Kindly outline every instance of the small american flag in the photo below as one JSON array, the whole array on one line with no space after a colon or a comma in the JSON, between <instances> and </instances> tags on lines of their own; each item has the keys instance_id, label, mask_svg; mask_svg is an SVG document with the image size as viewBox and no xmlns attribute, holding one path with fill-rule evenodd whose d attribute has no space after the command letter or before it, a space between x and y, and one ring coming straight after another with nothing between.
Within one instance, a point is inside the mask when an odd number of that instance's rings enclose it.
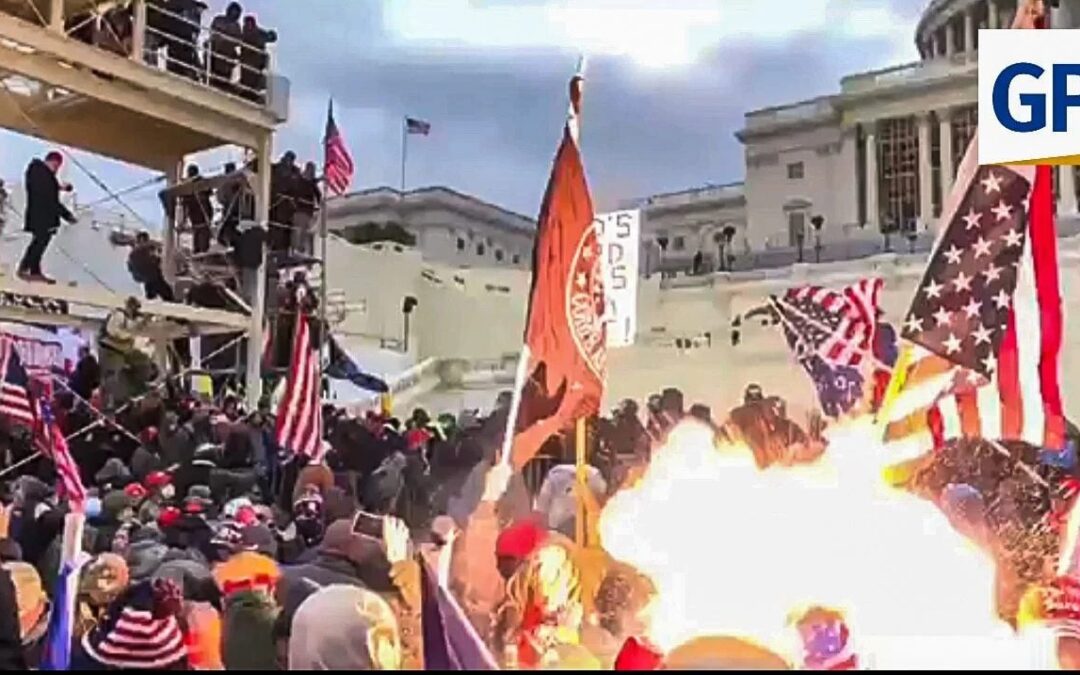
<instances>
[{"instance_id":1,"label":"small american flag","mask_svg":"<svg viewBox=\"0 0 1080 675\"><path fill-rule=\"evenodd\" d=\"M796 360L805 370L814 384L822 411L827 416L835 418L850 411L861 398L863 389L863 377L857 368L849 366L830 366L819 354L817 344L824 340L827 332L813 325L805 315L786 306L773 297L770 303L783 328L786 340Z\"/></svg>"},{"instance_id":2,"label":"small american flag","mask_svg":"<svg viewBox=\"0 0 1080 675\"><path fill-rule=\"evenodd\" d=\"M71 454L68 444L52 412L49 391L36 400L40 422L40 436L39 447L43 455L53 460L58 478L57 494L62 499L69 501L74 510L81 511L87 497L87 492L82 482L79 468Z\"/></svg>"},{"instance_id":3,"label":"small american flag","mask_svg":"<svg viewBox=\"0 0 1080 675\"><path fill-rule=\"evenodd\" d=\"M861 279L855 284L836 291L826 288L808 285L789 289L782 298L773 298L774 305L786 311L781 318L786 315L798 320L807 347L817 354L830 366L857 367L872 350L882 281L878 279Z\"/></svg>"},{"instance_id":4,"label":"small american flag","mask_svg":"<svg viewBox=\"0 0 1080 675\"><path fill-rule=\"evenodd\" d=\"M297 317L292 356L284 395L277 410L275 433L278 445L308 459L310 463L318 463L323 457L322 437L323 433L321 402L321 384L319 354L312 342L308 318L301 313Z\"/></svg>"},{"instance_id":5,"label":"small american flag","mask_svg":"<svg viewBox=\"0 0 1080 675\"><path fill-rule=\"evenodd\" d=\"M327 191L331 194L337 196L345 194L350 187L355 169L354 161L336 124L333 113L333 105L332 100L329 105L324 145L325 154L324 165L324 174Z\"/></svg>"},{"instance_id":6,"label":"small american flag","mask_svg":"<svg viewBox=\"0 0 1080 675\"><path fill-rule=\"evenodd\" d=\"M35 421L34 412L30 398L29 383L29 377L14 346L14 341L6 338L0 338L0 415L17 422L32 426Z\"/></svg>"},{"instance_id":7,"label":"small american flag","mask_svg":"<svg viewBox=\"0 0 1080 675\"><path fill-rule=\"evenodd\" d=\"M407 134L421 135L426 136L430 134L431 128L431 124L425 121L410 117L405 117L405 124Z\"/></svg>"}]
</instances>

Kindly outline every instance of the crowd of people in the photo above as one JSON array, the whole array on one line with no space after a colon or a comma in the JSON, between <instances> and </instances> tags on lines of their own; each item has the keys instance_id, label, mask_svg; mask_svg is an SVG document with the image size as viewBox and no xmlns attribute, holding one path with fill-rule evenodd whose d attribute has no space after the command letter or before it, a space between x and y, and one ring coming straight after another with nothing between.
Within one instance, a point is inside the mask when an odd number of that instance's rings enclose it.
<instances>
[{"instance_id":1,"label":"crowd of people","mask_svg":"<svg viewBox=\"0 0 1080 675\"><path fill-rule=\"evenodd\" d=\"M209 6L200 0L148 0L146 4L146 30L144 38L144 59L156 67L163 56L165 68L169 71L258 102L265 100L269 60L267 46L277 41L277 32L261 27L255 14L245 14L239 2L230 2L223 11L211 21L208 35L204 37L203 16ZM66 28L69 34L79 40L125 56L130 55L133 48L134 18L132 5L119 3L100 15L94 12L75 14L68 19Z\"/></svg>"},{"instance_id":2,"label":"crowd of people","mask_svg":"<svg viewBox=\"0 0 1080 675\"><path fill-rule=\"evenodd\" d=\"M805 429L789 418L784 401L750 384L742 403L721 420L671 387L639 405L630 399L590 423L586 442L589 461L583 489L575 478L573 433L552 437L519 472L498 461L511 398L500 394L491 413L430 414L419 407L403 420L384 409L355 416L331 405L324 406L326 456L313 465L276 446L270 403L249 411L227 391L214 400L188 392L175 381L102 402L103 372L87 349L52 405L89 493L82 547L89 557L79 576L72 667L163 669L387 669L433 667L425 650L424 578L434 574L451 594L495 665L508 668L647 669L731 664L731 641L705 640L664 653L649 641L649 609L656 590L648 576L604 553L597 523L606 500L638 479L673 427L687 420L713 428L717 441L745 441L762 469L814 461L824 451L817 417ZM1048 583L1047 561L1056 559L1062 522L1077 492L1076 464L1017 448L1004 453L955 444L921 460L903 471L906 488L939 504L961 531L993 552L999 563L998 607L1003 619L1017 625ZM0 660L5 668L39 667L55 604L67 502L56 492L53 462L34 454L31 430L0 418L0 634ZM810 606L792 620L803 647L803 662L794 664L750 644L739 644L740 660L750 649L759 665L846 670L859 666L842 612ZM146 629L132 633L129 624L140 616Z\"/></svg>"}]
</instances>

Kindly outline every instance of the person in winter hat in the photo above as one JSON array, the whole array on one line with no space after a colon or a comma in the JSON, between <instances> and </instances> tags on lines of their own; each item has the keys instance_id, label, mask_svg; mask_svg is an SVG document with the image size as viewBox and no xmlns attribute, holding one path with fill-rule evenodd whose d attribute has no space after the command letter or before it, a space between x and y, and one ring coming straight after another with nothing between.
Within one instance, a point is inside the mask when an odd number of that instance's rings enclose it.
<instances>
[{"instance_id":1,"label":"person in winter hat","mask_svg":"<svg viewBox=\"0 0 1080 675\"><path fill-rule=\"evenodd\" d=\"M858 655L853 651L848 627L843 615L835 610L816 606L808 609L795 617L793 623L799 634L803 650L803 670L859 670Z\"/></svg>"},{"instance_id":2,"label":"person in winter hat","mask_svg":"<svg viewBox=\"0 0 1080 675\"><path fill-rule=\"evenodd\" d=\"M223 595L222 660L227 670L272 670L276 668L276 653L273 627L279 611L273 596L281 573L273 559L251 552L241 552L214 568L214 577Z\"/></svg>"},{"instance_id":3,"label":"person in winter hat","mask_svg":"<svg viewBox=\"0 0 1080 675\"><path fill-rule=\"evenodd\" d=\"M296 532L306 547L311 547L316 545L322 540L325 528L324 509L324 500L320 491L310 484L300 495L293 504L293 521L296 526Z\"/></svg>"},{"instance_id":4,"label":"person in winter hat","mask_svg":"<svg viewBox=\"0 0 1080 675\"><path fill-rule=\"evenodd\" d=\"M28 668L38 668L42 656L50 614L50 604L42 586L41 579L35 567L23 562L13 562L2 565L10 576L14 585L19 616L20 636L24 658Z\"/></svg>"},{"instance_id":5,"label":"person in winter hat","mask_svg":"<svg viewBox=\"0 0 1080 675\"><path fill-rule=\"evenodd\" d=\"M178 619L182 606L181 592L173 582L163 579L138 583L121 595L106 612L103 620L81 640L72 657L72 668L76 670L116 669L121 670L187 670L188 664L185 637Z\"/></svg>"},{"instance_id":6,"label":"person in winter hat","mask_svg":"<svg viewBox=\"0 0 1080 675\"><path fill-rule=\"evenodd\" d=\"M401 645L396 617L390 606L375 593L358 587L330 585L314 593L301 604L294 618L288 652L288 670L398 670L401 665Z\"/></svg>"},{"instance_id":7,"label":"person in winter hat","mask_svg":"<svg viewBox=\"0 0 1080 675\"><path fill-rule=\"evenodd\" d=\"M75 637L80 638L96 626L106 610L123 592L127 588L130 579L128 567L123 557L111 552L106 552L98 555L83 568L80 574L77 601L77 614L74 632Z\"/></svg>"}]
</instances>

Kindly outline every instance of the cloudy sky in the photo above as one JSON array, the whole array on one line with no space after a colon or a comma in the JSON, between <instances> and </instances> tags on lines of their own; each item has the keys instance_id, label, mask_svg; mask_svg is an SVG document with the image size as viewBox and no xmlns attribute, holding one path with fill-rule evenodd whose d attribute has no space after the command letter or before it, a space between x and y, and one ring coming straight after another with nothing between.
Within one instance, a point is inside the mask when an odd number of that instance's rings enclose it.
<instances>
[{"instance_id":1,"label":"cloudy sky","mask_svg":"<svg viewBox=\"0 0 1080 675\"><path fill-rule=\"evenodd\" d=\"M338 122L358 163L357 188L399 183L402 117L408 115L431 122L432 134L409 141L408 186L446 185L529 215L536 213L564 117L566 82L582 52L588 56L583 142L590 181L597 204L605 209L626 198L742 179L742 148L734 137L746 111L834 92L842 75L914 60L913 31L923 0L249 0L244 5L281 36L274 55L278 69L292 79L292 116L276 144L313 158L318 154L328 97L334 97ZM18 180L27 157L44 146L6 133L0 141L4 160L0 174ZM114 190L137 182L149 175L107 160L86 160ZM103 193L74 168L68 174L86 201ZM146 197L135 208L151 208ZM216 9L225 1L207 0Z\"/></svg>"}]
</instances>

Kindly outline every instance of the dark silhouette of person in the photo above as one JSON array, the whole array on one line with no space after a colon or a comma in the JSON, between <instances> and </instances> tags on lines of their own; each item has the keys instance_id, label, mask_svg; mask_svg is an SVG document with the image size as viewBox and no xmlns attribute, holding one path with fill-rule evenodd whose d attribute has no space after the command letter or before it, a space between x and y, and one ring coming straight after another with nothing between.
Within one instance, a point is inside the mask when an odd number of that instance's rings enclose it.
<instances>
[{"instance_id":1,"label":"dark silhouette of person","mask_svg":"<svg viewBox=\"0 0 1080 675\"><path fill-rule=\"evenodd\" d=\"M136 239L128 260L128 267L135 281L143 284L147 299L151 300L159 298L168 302L176 302L173 290L165 278L162 269L162 263L158 250L157 244L151 240L148 233L141 232L136 235Z\"/></svg>"},{"instance_id":2,"label":"dark silhouette of person","mask_svg":"<svg viewBox=\"0 0 1080 675\"><path fill-rule=\"evenodd\" d=\"M264 29L258 25L257 18L250 14L244 17L241 33L242 45L240 49L240 75L241 95L253 101L263 102L267 84L266 71L269 61L266 49L268 44L277 42L277 33L273 30Z\"/></svg>"},{"instance_id":3,"label":"dark silhouette of person","mask_svg":"<svg viewBox=\"0 0 1080 675\"><path fill-rule=\"evenodd\" d=\"M233 75L239 57L242 38L242 30L240 22L243 10L239 2L230 2L224 13L215 17L211 23L211 33L208 45L210 56L210 69L211 85L229 91L233 90Z\"/></svg>"},{"instance_id":4,"label":"dark silhouette of person","mask_svg":"<svg viewBox=\"0 0 1080 675\"><path fill-rule=\"evenodd\" d=\"M208 6L199 0L167 0L164 5L167 38L166 42L167 70L197 81L200 77L201 69L197 48L198 39L203 13Z\"/></svg>"},{"instance_id":5,"label":"dark silhouette of person","mask_svg":"<svg viewBox=\"0 0 1080 675\"><path fill-rule=\"evenodd\" d=\"M27 281L38 281L52 284L56 282L42 273L41 262L51 240L59 229L61 219L74 224L77 219L60 200L60 192L72 190L69 184L61 184L56 175L63 163L63 157L58 151L51 151L43 160L35 158L28 165L25 176L25 186L27 198L24 229L32 234L32 238L19 265L18 277Z\"/></svg>"},{"instance_id":6,"label":"dark silhouette of person","mask_svg":"<svg viewBox=\"0 0 1080 675\"><path fill-rule=\"evenodd\" d=\"M181 202L193 232L193 252L197 254L208 251L211 243L211 223L213 215L213 206L211 201L212 193L210 189L199 189L182 197ZM197 181L202 178L198 165L192 164L187 167L187 181Z\"/></svg>"}]
</instances>

